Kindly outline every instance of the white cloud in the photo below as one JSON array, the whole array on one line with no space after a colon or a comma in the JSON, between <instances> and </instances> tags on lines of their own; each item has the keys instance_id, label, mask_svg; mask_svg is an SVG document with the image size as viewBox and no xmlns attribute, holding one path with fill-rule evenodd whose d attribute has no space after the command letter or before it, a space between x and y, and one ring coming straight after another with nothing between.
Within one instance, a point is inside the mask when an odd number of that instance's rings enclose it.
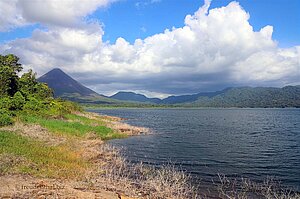
<instances>
[{"instance_id":1,"label":"white cloud","mask_svg":"<svg viewBox=\"0 0 300 199\"><path fill-rule=\"evenodd\" d=\"M70 69L78 63L82 62L82 57L86 54L94 53L102 44L102 38L103 32L101 28L98 24L87 24L84 29L64 28L54 28L48 31L37 30L33 31L31 39L18 39L12 42L2 45L2 50L17 54L27 68L34 68L37 72L42 73L54 67L69 67Z\"/></svg>"},{"instance_id":2,"label":"white cloud","mask_svg":"<svg viewBox=\"0 0 300 199\"><path fill-rule=\"evenodd\" d=\"M259 31L254 31L249 22L250 15L236 2L232 2L228 6L209 10L210 1L205 1L205 5L192 15L186 15L184 27L166 30L162 33L151 36L143 40L138 39L132 44L120 37L115 44L103 43L102 38L103 32L100 25L96 23L84 25L76 28L66 27L55 28L51 27L48 31L36 30L31 38L15 40L1 46L2 52L9 53L15 53L21 57L21 61L28 67L32 67L41 73L58 66L74 75L86 84L91 86L101 93L110 93L119 90L133 90L146 92L159 96L166 94L188 93L219 89L227 86L248 85L255 85L282 86L299 82L300 74L300 46L282 49L278 47L276 42L272 39L273 27L269 26L264 27Z\"/></svg>"},{"instance_id":3,"label":"white cloud","mask_svg":"<svg viewBox=\"0 0 300 199\"><path fill-rule=\"evenodd\" d=\"M88 15L92 13L100 7L104 7L117 0L83 0L85 1L77 0L0 0L0 8L1 12L0 19L0 31L7 31L14 28L30 24L38 23L49 26L77 27L83 25L84 21L83 18Z\"/></svg>"},{"instance_id":4,"label":"white cloud","mask_svg":"<svg viewBox=\"0 0 300 199\"><path fill-rule=\"evenodd\" d=\"M13 28L26 25L28 23L24 17L22 16L21 11L17 6L18 0L1 0L0 3L0 31L7 31L11 28Z\"/></svg>"}]
</instances>

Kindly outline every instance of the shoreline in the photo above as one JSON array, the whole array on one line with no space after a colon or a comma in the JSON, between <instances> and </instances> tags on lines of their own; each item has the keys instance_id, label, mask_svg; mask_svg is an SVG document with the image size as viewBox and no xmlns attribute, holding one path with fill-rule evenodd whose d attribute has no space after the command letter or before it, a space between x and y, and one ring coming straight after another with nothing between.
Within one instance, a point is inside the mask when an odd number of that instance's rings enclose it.
<instances>
[{"instance_id":1,"label":"shoreline","mask_svg":"<svg viewBox=\"0 0 300 199\"><path fill-rule=\"evenodd\" d=\"M74 186L83 181L55 178L47 178L33 176L29 174L9 173L0 176L0 198L6 198L21 197L27 198L49 196L57 197L73 196L77 198L90 198L101 197L110 199L119 198L128 198L117 191L109 191L104 188L91 187L90 185ZM45 128L35 124L23 124L22 122L18 122L12 126L8 126L0 128L1 131L15 132L19 135L41 141L46 145L54 146L63 144L65 142L70 138L54 135ZM99 138L94 137L92 134L83 139L71 138L73 143L71 144L81 148L79 150L84 159L86 159L94 164L93 168L97 167L99 156L107 156L109 160L113 155L110 151L106 151L102 149L107 143ZM77 112L76 115L95 120L100 119L106 123L107 127L111 128L115 131L123 134L127 136L131 136L143 134L149 130L141 127L136 127L120 122L124 119L117 117L109 116L88 112ZM87 172L85 177L92 174ZM102 158L100 158L103 160L108 161Z\"/></svg>"},{"instance_id":2,"label":"shoreline","mask_svg":"<svg viewBox=\"0 0 300 199\"><path fill-rule=\"evenodd\" d=\"M103 104L104 105L90 104L82 104L82 105L85 110L102 109L299 109L300 107L295 106L277 107L233 107L229 106L227 107L223 107L197 106L187 106L165 105L163 106L151 104L143 106L143 104L141 104L141 106L132 105L132 106L113 105L109 105Z\"/></svg>"},{"instance_id":3,"label":"shoreline","mask_svg":"<svg viewBox=\"0 0 300 199\"><path fill-rule=\"evenodd\" d=\"M185 183L187 179L184 173L178 172L173 168L166 168L163 170L158 170L139 164L132 164L126 161L120 154L119 150L109 145L106 141L96 137L92 132L82 138L78 138L55 134L38 124L25 124L19 121L15 125L0 128L1 133L12 133L22 137L28 138L40 143L48 147L64 147L64 150L72 150L81 159L86 162L83 171L75 170L76 174L75 177L62 177L59 170L57 177L51 177L14 172L1 173L0 178L0 198L66 198L64 197L82 198L130 199L137 198L186 198L187 194L191 194L189 188ZM87 118L93 121L99 121L104 122L107 127L111 128L115 132L123 134L124 138L130 136L145 135L151 131L146 128L133 126L122 122L124 118L102 115L85 111L75 113L77 116ZM21 158L6 153L0 155L0 168L7 165L12 168L27 163ZM38 166L37 170L43 170L44 168ZM174 182L179 179L181 182ZM179 189L182 186L184 190ZM168 181L173 178L172 182Z\"/></svg>"},{"instance_id":4,"label":"shoreline","mask_svg":"<svg viewBox=\"0 0 300 199\"><path fill-rule=\"evenodd\" d=\"M276 198L281 197L285 198L287 197L292 199L295 198L300 198L300 193L298 188L293 186L283 185L282 186L281 182L274 177L271 176L263 179L260 181L253 181L253 179L240 177L230 178L220 173L215 173L219 180L213 182L212 184L208 183L203 186L202 182L198 180L194 181L193 177L189 176L192 181L197 183L201 183L201 186L197 185L197 194L201 194L201 198L228 198L228 194L226 192L243 195L243 197L248 194L253 195L257 194L257 196L269 198ZM264 110L268 109L272 110L276 109L283 110L281 109L294 110L299 110L295 107L281 108L241 108L237 107L229 108L212 108L202 107L198 108L188 107L163 107L165 108L157 108L159 109L227 109L231 110L238 109L257 109ZM111 109L114 109L122 108L127 109L157 109L156 107L148 108L138 107L134 108L128 107L115 107ZM93 109L88 110L90 111L100 109L104 109L106 108L97 108ZM234 190L230 190L227 186L231 186ZM242 190L237 186L242 185ZM100 114L101 113L93 112L92 113ZM122 121L127 119L121 118ZM186 173L187 176L191 174ZM246 194L244 192L245 190ZM253 191L253 193L250 192ZM107 108L108 109L112 108Z\"/></svg>"},{"instance_id":5,"label":"shoreline","mask_svg":"<svg viewBox=\"0 0 300 199\"><path fill-rule=\"evenodd\" d=\"M241 193L235 181L230 182L231 179L221 176L220 179L221 184L212 187L206 191L200 189L192 183L192 177L188 174L182 171L178 171L174 166L170 165L158 169L142 164L133 164L129 162L120 154L120 150L113 147L104 140L101 139L91 132L82 137L72 137L66 135L56 134L38 124L27 124L18 122L14 125L0 128L1 133L6 131L12 133L41 142L46 147L59 147L66 152L70 150L75 153L77 158L82 159L86 164L83 168L74 170L77 175L64 177L59 175L54 177L17 173L12 172L8 173L0 173L0 198L94 198L117 199L158 198L226 198L237 196L245 198L251 191L255 194L268 198L286 196L290 193L289 198L300 198L299 194L282 190L278 195L277 187L272 184L257 184L247 180L240 182L245 189ZM125 136L116 138L125 138L129 136L148 135L152 130L142 127L138 127L123 123L124 118L99 114L94 112L85 112L75 112L75 115L81 118L81 122L86 120L93 126L104 125L112 129L116 132ZM0 154L0 171L2 166L7 164L13 168L19 164L27 164L25 159L13 156L9 154ZM78 120L75 118L65 120L68 122L73 122ZM58 175L66 171L58 171ZM35 169L44 169L40 167Z\"/></svg>"}]
</instances>

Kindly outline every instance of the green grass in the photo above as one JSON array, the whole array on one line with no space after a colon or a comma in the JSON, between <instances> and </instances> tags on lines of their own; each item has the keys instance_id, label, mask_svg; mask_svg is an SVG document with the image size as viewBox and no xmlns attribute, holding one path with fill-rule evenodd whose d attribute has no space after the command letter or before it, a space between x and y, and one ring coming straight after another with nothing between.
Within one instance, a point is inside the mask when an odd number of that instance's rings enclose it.
<instances>
[{"instance_id":1,"label":"green grass","mask_svg":"<svg viewBox=\"0 0 300 199\"><path fill-rule=\"evenodd\" d=\"M66 114L64 117L67 119L77 122L79 122L83 124L93 126L98 125L102 126L106 125L106 122L99 120L92 119L82 116L81 116L74 114Z\"/></svg>"},{"instance_id":2,"label":"green grass","mask_svg":"<svg viewBox=\"0 0 300 199\"><path fill-rule=\"evenodd\" d=\"M0 155L9 154L13 157L21 157L27 161L25 162L13 165L7 164L1 164L0 171L16 171L19 173L28 174L32 174L37 176L46 177L70 178L74 178L83 174L84 171L88 165L88 163L81 159L80 155L73 151L65 147L61 146L46 146L41 142L33 140L29 138L24 137L15 133L6 131L0 131Z\"/></svg>"},{"instance_id":3,"label":"green grass","mask_svg":"<svg viewBox=\"0 0 300 199\"><path fill-rule=\"evenodd\" d=\"M57 134L73 136L79 137L83 137L89 133L93 133L95 134L100 138L104 140L118 138L122 138L127 137L124 135L119 133L115 133L112 129L105 126L99 125L92 125L94 124L92 120L90 119L79 116L69 115L67 117L75 119L77 119L80 121L70 121L54 119L47 119L35 116L31 116L27 115L26 116L22 116L22 120L27 123L33 123L38 124L52 132Z\"/></svg>"}]
</instances>

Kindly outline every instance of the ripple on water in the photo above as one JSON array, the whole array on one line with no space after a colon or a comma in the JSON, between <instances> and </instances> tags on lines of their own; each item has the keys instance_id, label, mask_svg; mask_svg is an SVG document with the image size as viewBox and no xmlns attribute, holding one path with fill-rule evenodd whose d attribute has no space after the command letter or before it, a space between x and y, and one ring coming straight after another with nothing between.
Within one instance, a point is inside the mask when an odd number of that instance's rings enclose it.
<instances>
[{"instance_id":1,"label":"ripple on water","mask_svg":"<svg viewBox=\"0 0 300 199\"><path fill-rule=\"evenodd\" d=\"M127 139L110 141L113 145L126 147L125 154L128 159L136 162L142 161L152 165L161 165L167 162L173 162L174 165L186 170L206 182L211 182L212 178L216 177L217 173L221 173L230 176L238 176L247 177L260 181L269 176L273 176L279 180L285 185L289 186L300 187L300 109L114 109L112 110L98 110L95 112L116 116L130 118L127 122L134 125L149 127L155 131L154 135L138 137L131 137Z\"/></svg>"}]
</instances>

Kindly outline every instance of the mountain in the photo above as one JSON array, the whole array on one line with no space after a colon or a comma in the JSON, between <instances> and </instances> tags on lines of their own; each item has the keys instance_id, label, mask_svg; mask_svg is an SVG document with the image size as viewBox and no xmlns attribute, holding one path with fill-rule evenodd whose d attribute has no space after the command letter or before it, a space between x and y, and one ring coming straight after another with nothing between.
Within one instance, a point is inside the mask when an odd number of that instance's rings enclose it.
<instances>
[{"instance_id":1,"label":"mountain","mask_svg":"<svg viewBox=\"0 0 300 199\"><path fill-rule=\"evenodd\" d=\"M217 95L226 91L228 89L226 89L222 91L210 92L205 92L196 94L186 95L174 96L170 96L164 99L154 98L149 98L144 95L135 93L133 92L127 92L121 91L111 96L110 97L110 98L124 101L137 102L147 103L160 104L178 104L192 102L196 101L199 97L203 96L212 97Z\"/></svg>"},{"instance_id":2,"label":"mountain","mask_svg":"<svg viewBox=\"0 0 300 199\"><path fill-rule=\"evenodd\" d=\"M213 97L222 93L229 89L225 89L221 91L211 92L204 92L195 94L187 95L174 96L170 96L162 100L162 103L165 104L172 104L185 103L192 102L196 101L199 97Z\"/></svg>"},{"instance_id":3,"label":"mountain","mask_svg":"<svg viewBox=\"0 0 300 199\"><path fill-rule=\"evenodd\" d=\"M41 82L47 83L48 86L54 90L54 96L56 97L60 97L67 94L78 94L81 96L96 95L98 94L94 91L84 86L65 73L60 69L59 68L55 68L42 76L37 80Z\"/></svg>"},{"instance_id":4,"label":"mountain","mask_svg":"<svg viewBox=\"0 0 300 199\"><path fill-rule=\"evenodd\" d=\"M59 68L55 68L42 76L38 79L38 81L46 83L49 87L53 89L55 98L56 97L58 97L81 103L105 104L109 104L120 103L119 101L111 99L103 95L101 95L90 89L82 85L82 84L75 80L60 69Z\"/></svg>"},{"instance_id":5,"label":"mountain","mask_svg":"<svg viewBox=\"0 0 300 199\"><path fill-rule=\"evenodd\" d=\"M185 104L190 106L213 107L245 107L266 108L271 107L269 108L276 107L300 107L300 86L287 86L282 88L266 87L247 87L231 88L219 94L212 97L204 96L199 97L196 101Z\"/></svg>"},{"instance_id":6,"label":"mountain","mask_svg":"<svg viewBox=\"0 0 300 199\"><path fill-rule=\"evenodd\" d=\"M110 97L112 98L120 100L133 102L138 103L147 103L163 105L179 106L190 107L242 107L240 108L247 107L265 108L270 107L300 107L300 86L287 86L282 88L266 87L243 87L227 88L223 90L214 92L203 92L189 95L171 96L164 99L152 98L148 98L144 95L138 94L131 92L120 92Z\"/></svg>"},{"instance_id":7,"label":"mountain","mask_svg":"<svg viewBox=\"0 0 300 199\"><path fill-rule=\"evenodd\" d=\"M121 91L111 96L110 98L125 101L137 102L148 103L153 103L157 104L161 102L161 99L157 98L149 98L144 95L140 94L137 94L133 92L127 92Z\"/></svg>"},{"instance_id":8,"label":"mountain","mask_svg":"<svg viewBox=\"0 0 300 199\"><path fill-rule=\"evenodd\" d=\"M59 97L81 103L98 104L103 104L139 106L144 106L145 104L156 105L165 105L191 107L263 107L300 107L300 86L287 86L282 88L266 87L243 87L227 88L223 90L214 92L203 92L189 95L171 96L164 99L154 98L149 98L144 95L131 92L119 92L112 96L108 97L101 95L90 89L84 86L65 73L61 69L57 68L50 71L37 80L41 82L47 83L49 87L53 89L55 97Z\"/></svg>"}]
</instances>

